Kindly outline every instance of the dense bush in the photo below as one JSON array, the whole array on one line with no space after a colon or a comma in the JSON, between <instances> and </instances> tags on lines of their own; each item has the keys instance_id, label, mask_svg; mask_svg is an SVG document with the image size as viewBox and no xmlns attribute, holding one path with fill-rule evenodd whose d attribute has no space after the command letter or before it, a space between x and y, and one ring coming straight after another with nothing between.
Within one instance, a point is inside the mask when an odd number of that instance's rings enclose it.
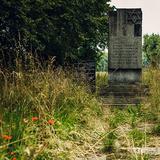
<instances>
[{"instance_id":1,"label":"dense bush","mask_svg":"<svg viewBox=\"0 0 160 160\"><path fill-rule=\"evenodd\" d=\"M57 56L59 63L63 62L64 58L75 59L79 57L95 57L95 56L99 49L97 46L101 48L105 47L107 43L107 27L108 11L111 9L108 3L111 0L78 0L76 1L72 0L68 1L64 0L37 0L33 1L19 0L20 1L15 0L9 1L5 0L1 0L0 11L0 53L1 59L6 59L6 61L13 61L13 57L19 55L24 57L27 52L37 53L45 57L49 55L52 56Z\"/></svg>"},{"instance_id":2,"label":"dense bush","mask_svg":"<svg viewBox=\"0 0 160 160\"><path fill-rule=\"evenodd\" d=\"M160 35L156 34L149 35L147 34L145 35L144 36L144 42L143 49L145 58L149 64L151 64L153 67L157 67L160 63Z\"/></svg>"}]
</instances>

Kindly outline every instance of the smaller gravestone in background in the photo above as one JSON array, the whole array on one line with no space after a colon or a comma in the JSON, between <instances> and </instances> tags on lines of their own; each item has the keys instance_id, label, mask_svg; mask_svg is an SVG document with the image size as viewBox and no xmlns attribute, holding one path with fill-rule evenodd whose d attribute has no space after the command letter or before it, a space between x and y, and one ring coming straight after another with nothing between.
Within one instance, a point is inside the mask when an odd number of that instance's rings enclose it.
<instances>
[{"instance_id":1,"label":"smaller gravestone in background","mask_svg":"<svg viewBox=\"0 0 160 160\"><path fill-rule=\"evenodd\" d=\"M101 93L108 97L112 96L113 98L109 98L108 104L118 105L120 104L124 105L125 104L138 104L140 101L140 97L142 93L143 88L141 84L142 66L142 13L141 9L117 9L116 11L110 12L109 17L109 33L108 64L108 80L109 86L105 90L103 89Z\"/></svg>"},{"instance_id":2,"label":"smaller gravestone in background","mask_svg":"<svg viewBox=\"0 0 160 160\"><path fill-rule=\"evenodd\" d=\"M76 62L68 65L67 66L72 70L73 76L74 77L76 82L85 82L90 88L92 92L95 92L96 88L96 63L93 59L92 61L87 60L83 60L83 61Z\"/></svg>"},{"instance_id":3,"label":"smaller gravestone in background","mask_svg":"<svg viewBox=\"0 0 160 160\"><path fill-rule=\"evenodd\" d=\"M92 92L95 92L96 88L96 65L95 61L89 61L85 60L87 61L82 61L74 64L74 68L75 68L78 74L78 79L81 80L82 80L87 83L87 84L90 88Z\"/></svg>"}]
</instances>

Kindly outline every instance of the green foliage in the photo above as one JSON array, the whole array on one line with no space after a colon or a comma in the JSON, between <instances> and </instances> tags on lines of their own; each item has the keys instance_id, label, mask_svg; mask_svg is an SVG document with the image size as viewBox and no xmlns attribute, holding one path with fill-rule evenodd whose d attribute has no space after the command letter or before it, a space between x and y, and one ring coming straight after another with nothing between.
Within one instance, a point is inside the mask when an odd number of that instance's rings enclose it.
<instances>
[{"instance_id":1,"label":"green foliage","mask_svg":"<svg viewBox=\"0 0 160 160\"><path fill-rule=\"evenodd\" d=\"M149 63L151 63L152 66L155 67L159 64L160 64L160 35L156 34L149 35L147 34L145 35L144 36L144 43L143 47L144 55Z\"/></svg>"},{"instance_id":2,"label":"green foliage","mask_svg":"<svg viewBox=\"0 0 160 160\"><path fill-rule=\"evenodd\" d=\"M143 147L141 146L145 144L147 139L146 134L138 129L135 129L129 132L129 138L132 139L132 140L134 144L134 146L141 147Z\"/></svg>"},{"instance_id":3,"label":"green foliage","mask_svg":"<svg viewBox=\"0 0 160 160\"><path fill-rule=\"evenodd\" d=\"M143 113L142 117L143 116L142 118L145 120L152 122L157 122L158 121L158 117L157 113L152 112L154 111L150 112L146 111L146 113Z\"/></svg>"},{"instance_id":4,"label":"green foliage","mask_svg":"<svg viewBox=\"0 0 160 160\"><path fill-rule=\"evenodd\" d=\"M97 92L98 90L98 89L106 85L107 85L107 81L108 77L107 72L96 72L96 82Z\"/></svg>"},{"instance_id":5,"label":"green foliage","mask_svg":"<svg viewBox=\"0 0 160 160\"><path fill-rule=\"evenodd\" d=\"M104 140L104 146L103 151L106 152L113 152L114 148L115 141L117 138L117 134L113 131L112 131L108 133Z\"/></svg>"},{"instance_id":6,"label":"green foliage","mask_svg":"<svg viewBox=\"0 0 160 160\"><path fill-rule=\"evenodd\" d=\"M117 128L117 127L126 123L132 125L130 126L135 127L137 123L138 117L142 116L141 115L141 113L140 106L131 106L127 107L128 108L122 110L118 109L116 109L115 108L114 113L109 119L109 124L111 128Z\"/></svg>"},{"instance_id":7,"label":"green foliage","mask_svg":"<svg viewBox=\"0 0 160 160\"><path fill-rule=\"evenodd\" d=\"M124 111L119 110L115 111L113 116L111 116L109 120L109 124L111 128L115 128L119 126L120 125L121 125L125 123L127 119L126 120L127 116L126 118L126 112Z\"/></svg>"},{"instance_id":8,"label":"green foliage","mask_svg":"<svg viewBox=\"0 0 160 160\"><path fill-rule=\"evenodd\" d=\"M133 106L129 106L131 107L128 107L128 111L129 115L128 118L129 116L131 126L134 127L136 126L137 120L139 116L140 118L141 114L141 106L135 106L137 107Z\"/></svg>"},{"instance_id":9,"label":"green foliage","mask_svg":"<svg viewBox=\"0 0 160 160\"><path fill-rule=\"evenodd\" d=\"M157 125L153 128L152 133L158 136L160 136L160 124Z\"/></svg>"},{"instance_id":10,"label":"green foliage","mask_svg":"<svg viewBox=\"0 0 160 160\"><path fill-rule=\"evenodd\" d=\"M142 154L140 155L133 155L129 158L132 160L151 160L151 156L147 154Z\"/></svg>"},{"instance_id":11,"label":"green foliage","mask_svg":"<svg viewBox=\"0 0 160 160\"><path fill-rule=\"evenodd\" d=\"M145 83L149 86L149 92L150 96L147 99L147 103L149 104L149 108L148 108L150 112L155 114L159 120L160 110L160 85L159 80L160 82L160 75L159 68L150 68L146 70L144 77L145 77L144 79Z\"/></svg>"},{"instance_id":12,"label":"green foliage","mask_svg":"<svg viewBox=\"0 0 160 160\"><path fill-rule=\"evenodd\" d=\"M13 61L12 57L17 56L15 55L24 56L28 52L40 54L46 56L57 56L59 62L63 62L64 57L71 59L81 58L88 57L95 58L96 54L100 49L106 47L108 34L107 24L108 16L108 11L111 10L109 2L111 0L78 0L76 1L72 0L68 1L64 0L37 0L33 1L19 0L20 1L14 0L10 1L2 0L0 7L1 12L0 15L0 43L1 47L0 54L1 58L4 58L8 60Z\"/></svg>"},{"instance_id":13,"label":"green foliage","mask_svg":"<svg viewBox=\"0 0 160 160\"><path fill-rule=\"evenodd\" d=\"M108 58L108 56L106 52L104 50L102 53L102 51L98 53L97 56L97 64L96 68L97 72L107 72L108 68L107 70L108 60L107 56Z\"/></svg>"}]
</instances>

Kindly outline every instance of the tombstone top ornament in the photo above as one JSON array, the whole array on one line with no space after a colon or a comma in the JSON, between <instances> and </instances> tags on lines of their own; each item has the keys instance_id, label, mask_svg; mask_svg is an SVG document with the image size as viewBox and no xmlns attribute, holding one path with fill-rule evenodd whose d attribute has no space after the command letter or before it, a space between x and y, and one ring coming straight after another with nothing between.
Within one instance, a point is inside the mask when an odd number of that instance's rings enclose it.
<instances>
[{"instance_id":1,"label":"tombstone top ornament","mask_svg":"<svg viewBox=\"0 0 160 160\"><path fill-rule=\"evenodd\" d=\"M128 22L130 22L134 24L141 24L142 20L142 13L141 9L131 9L127 10L125 9L127 13L127 18Z\"/></svg>"}]
</instances>

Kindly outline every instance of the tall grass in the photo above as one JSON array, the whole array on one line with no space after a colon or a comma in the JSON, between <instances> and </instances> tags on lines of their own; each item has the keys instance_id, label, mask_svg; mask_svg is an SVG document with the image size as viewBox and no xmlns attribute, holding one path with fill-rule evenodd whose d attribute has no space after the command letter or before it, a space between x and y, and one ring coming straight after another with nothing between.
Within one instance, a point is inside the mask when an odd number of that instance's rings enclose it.
<instances>
[{"instance_id":1,"label":"tall grass","mask_svg":"<svg viewBox=\"0 0 160 160\"><path fill-rule=\"evenodd\" d=\"M77 149L78 144L83 143L84 138L81 133L85 130L94 129L94 125L95 119L100 119L100 115L102 115L101 106L94 96L89 93L84 85L79 85L74 82L71 77L66 75L62 69L52 69L52 65L48 65L48 68L44 69L42 67L38 67L33 64L26 72L18 64L17 71L0 71L0 90L1 88L0 97L0 159L9 160L7 159L15 158L20 160L33 159L31 160L37 159L39 160L44 159L48 160L51 159L73 159L78 153ZM85 153L85 146L84 151Z\"/></svg>"},{"instance_id":2,"label":"tall grass","mask_svg":"<svg viewBox=\"0 0 160 160\"><path fill-rule=\"evenodd\" d=\"M109 129L108 133L104 139L104 149L110 156L111 152L114 156L110 159L121 159L126 160L130 159L135 160L141 160L160 159L160 155L156 156L149 152L150 147L151 149L159 147L160 142L158 137L160 133L160 99L160 70L153 68L148 68L143 70L142 84L146 84L149 88L149 95L142 95L142 99L141 103L137 106L130 106L122 108L114 107L111 108L109 118L108 116ZM146 147L148 147L148 151L147 150L143 153ZM148 88L145 89L148 91Z\"/></svg>"},{"instance_id":3,"label":"tall grass","mask_svg":"<svg viewBox=\"0 0 160 160\"><path fill-rule=\"evenodd\" d=\"M98 89L107 85L108 83L108 77L107 72L96 72L96 85L97 89Z\"/></svg>"},{"instance_id":4,"label":"tall grass","mask_svg":"<svg viewBox=\"0 0 160 160\"><path fill-rule=\"evenodd\" d=\"M22 63L17 61L16 71L0 70L0 144L0 159L7 160L15 158L19 160L51 160L55 159L57 160L76 159L76 157L88 157L88 155L96 155L100 145L105 147L106 151L113 152L114 158L122 155L116 155L122 151L120 150L127 147L132 148L138 146L149 146L150 142L148 136L153 139L155 135L159 135L160 95L160 71L157 69L148 69L143 72L143 82L149 86L150 90L149 96L146 96L143 103L137 107L133 107L131 106L122 110L117 108L103 108L94 95L89 92L87 85L82 83L80 84L76 83L71 73L66 73L60 68L55 69L52 62L48 62L48 67L44 68L31 57L26 71L22 69ZM137 159L147 159L145 155L140 155L131 149L130 153L122 153L124 158ZM97 88L107 84L107 75L103 73L97 73ZM147 131L145 127L150 123L154 123L154 135Z\"/></svg>"},{"instance_id":5,"label":"tall grass","mask_svg":"<svg viewBox=\"0 0 160 160\"><path fill-rule=\"evenodd\" d=\"M150 92L149 90L150 94L147 98L146 101L146 107L155 113L159 114L160 116L160 97L159 99L160 95L160 70L158 69L153 68L149 68L145 70L143 75L143 79L144 83L145 83L149 86Z\"/></svg>"}]
</instances>

